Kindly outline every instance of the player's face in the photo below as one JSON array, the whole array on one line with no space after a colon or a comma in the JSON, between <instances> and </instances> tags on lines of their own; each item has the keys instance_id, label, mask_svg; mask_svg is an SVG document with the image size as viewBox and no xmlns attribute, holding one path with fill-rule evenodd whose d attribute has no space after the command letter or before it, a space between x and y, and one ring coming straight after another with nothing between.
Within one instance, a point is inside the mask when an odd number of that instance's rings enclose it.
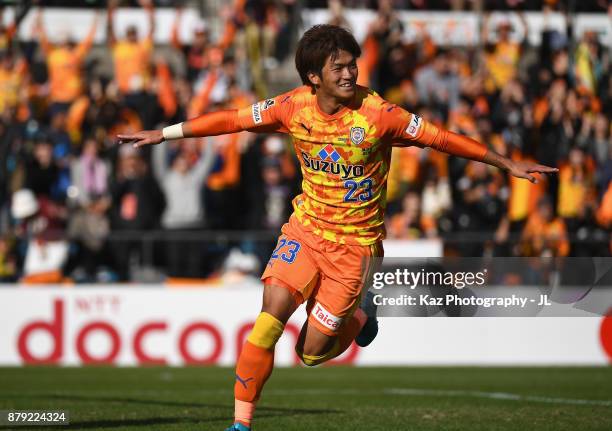
<instances>
[{"instance_id":1,"label":"player's face","mask_svg":"<svg viewBox=\"0 0 612 431\"><path fill-rule=\"evenodd\" d=\"M319 88L328 95L336 98L340 100L349 100L354 96L356 89L356 84L358 73L356 59L353 55L346 51L340 49L338 57L334 59L330 56L327 60L322 70L320 80Z\"/></svg>"}]
</instances>

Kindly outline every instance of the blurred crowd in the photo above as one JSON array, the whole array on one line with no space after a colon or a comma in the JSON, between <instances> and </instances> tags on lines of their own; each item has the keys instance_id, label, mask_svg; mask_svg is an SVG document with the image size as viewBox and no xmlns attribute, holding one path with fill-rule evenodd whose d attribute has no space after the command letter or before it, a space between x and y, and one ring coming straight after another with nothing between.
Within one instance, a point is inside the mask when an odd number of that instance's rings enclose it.
<instances>
[{"instance_id":1,"label":"blurred crowd","mask_svg":"<svg viewBox=\"0 0 612 431\"><path fill-rule=\"evenodd\" d=\"M42 9L26 11L36 16L31 42L16 38L21 15L0 31L0 280L32 282L87 282L134 281L256 274L266 262L280 228L291 212L290 200L300 189L300 171L289 139L282 135L239 134L175 141L146 150L116 145L116 134L161 127L211 111L243 107L279 91L270 77L279 66L292 67L292 44L298 36L297 2L236 0L222 9L220 31L214 35L206 20L196 25L189 43L179 37L183 14L177 9L172 36L165 46L154 46L155 13L152 1L139 1L150 19L146 35L131 26L123 35L115 32L116 1L92 20L89 36L77 41L68 32L49 39ZM609 256L611 251L612 205L612 78L609 47L603 46L593 32L573 41L571 34L545 30L538 48L510 37L514 30L510 20L493 23L483 14L481 45L461 48L437 46L424 29L417 41L406 42L394 0L377 1L377 16L369 25L360 62L360 83L371 87L387 99L443 127L471 136L514 159L531 159L560 168L559 176L540 177L537 185L512 178L488 166L417 148L394 149L389 181L387 221L388 237L398 239L442 239L448 256ZM348 26L344 6L360 2L326 1L331 22ZM105 26L107 50L91 53L97 26ZM94 66L102 55L114 64L110 75L98 74Z\"/></svg>"}]
</instances>

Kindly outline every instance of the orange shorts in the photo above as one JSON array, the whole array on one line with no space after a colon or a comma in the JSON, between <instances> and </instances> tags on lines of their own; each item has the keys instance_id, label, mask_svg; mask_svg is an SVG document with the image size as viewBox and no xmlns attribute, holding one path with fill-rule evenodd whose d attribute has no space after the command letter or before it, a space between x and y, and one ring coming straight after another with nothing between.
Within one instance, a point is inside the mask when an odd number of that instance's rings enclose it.
<instances>
[{"instance_id":1,"label":"orange shorts","mask_svg":"<svg viewBox=\"0 0 612 431\"><path fill-rule=\"evenodd\" d=\"M298 304L307 301L307 310L309 322L326 335L335 336L345 320L349 319L359 305L363 287L368 275L374 268L375 263L373 257L383 257L382 242L367 246L339 244L324 239L304 229L294 216L282 227L282 233L262 276L262 281L272 276L291 288Z\"/></svg>"}]
</instances>

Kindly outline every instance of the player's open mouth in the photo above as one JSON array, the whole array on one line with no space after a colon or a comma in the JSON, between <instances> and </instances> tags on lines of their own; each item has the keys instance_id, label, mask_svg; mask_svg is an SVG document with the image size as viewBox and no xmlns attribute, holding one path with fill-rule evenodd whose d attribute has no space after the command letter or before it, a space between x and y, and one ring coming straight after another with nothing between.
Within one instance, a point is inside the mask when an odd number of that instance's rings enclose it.
<instances>
[{"instance_id":1,"label":"player's open mouth","mask_svg":"<svg viewBox=\"0 0 612 431\"><path fill-rule=\"evenodd\" d=\"M344 83L339 85L340 87L345 88L350 88L354 87L354 83L350 82L348 83Z\"/></svg>"}]
</instances>

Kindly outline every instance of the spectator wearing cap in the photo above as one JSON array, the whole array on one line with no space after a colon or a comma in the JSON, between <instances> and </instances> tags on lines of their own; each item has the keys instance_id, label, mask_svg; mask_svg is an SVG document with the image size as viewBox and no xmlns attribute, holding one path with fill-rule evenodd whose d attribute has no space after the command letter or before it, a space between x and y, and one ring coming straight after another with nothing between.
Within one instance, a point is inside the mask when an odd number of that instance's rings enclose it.
<instances>
[{"instance_id":1,"label":"spectator wearing cap","mask_svg":"<svg viewBox=\"0 0 612 431\"><path fill-rule=\"evenodd\" d=\"M37 197L31 189L20 189L12 195L11 214L17 225L16 231L23 264L19 272L25 276L21 281L28 282L56 283L63 280L63 268L68 256L68 245L65 240L64 229L64 222L67 214L63 208L44 196Z\"/></svg>"}]
</instances>

